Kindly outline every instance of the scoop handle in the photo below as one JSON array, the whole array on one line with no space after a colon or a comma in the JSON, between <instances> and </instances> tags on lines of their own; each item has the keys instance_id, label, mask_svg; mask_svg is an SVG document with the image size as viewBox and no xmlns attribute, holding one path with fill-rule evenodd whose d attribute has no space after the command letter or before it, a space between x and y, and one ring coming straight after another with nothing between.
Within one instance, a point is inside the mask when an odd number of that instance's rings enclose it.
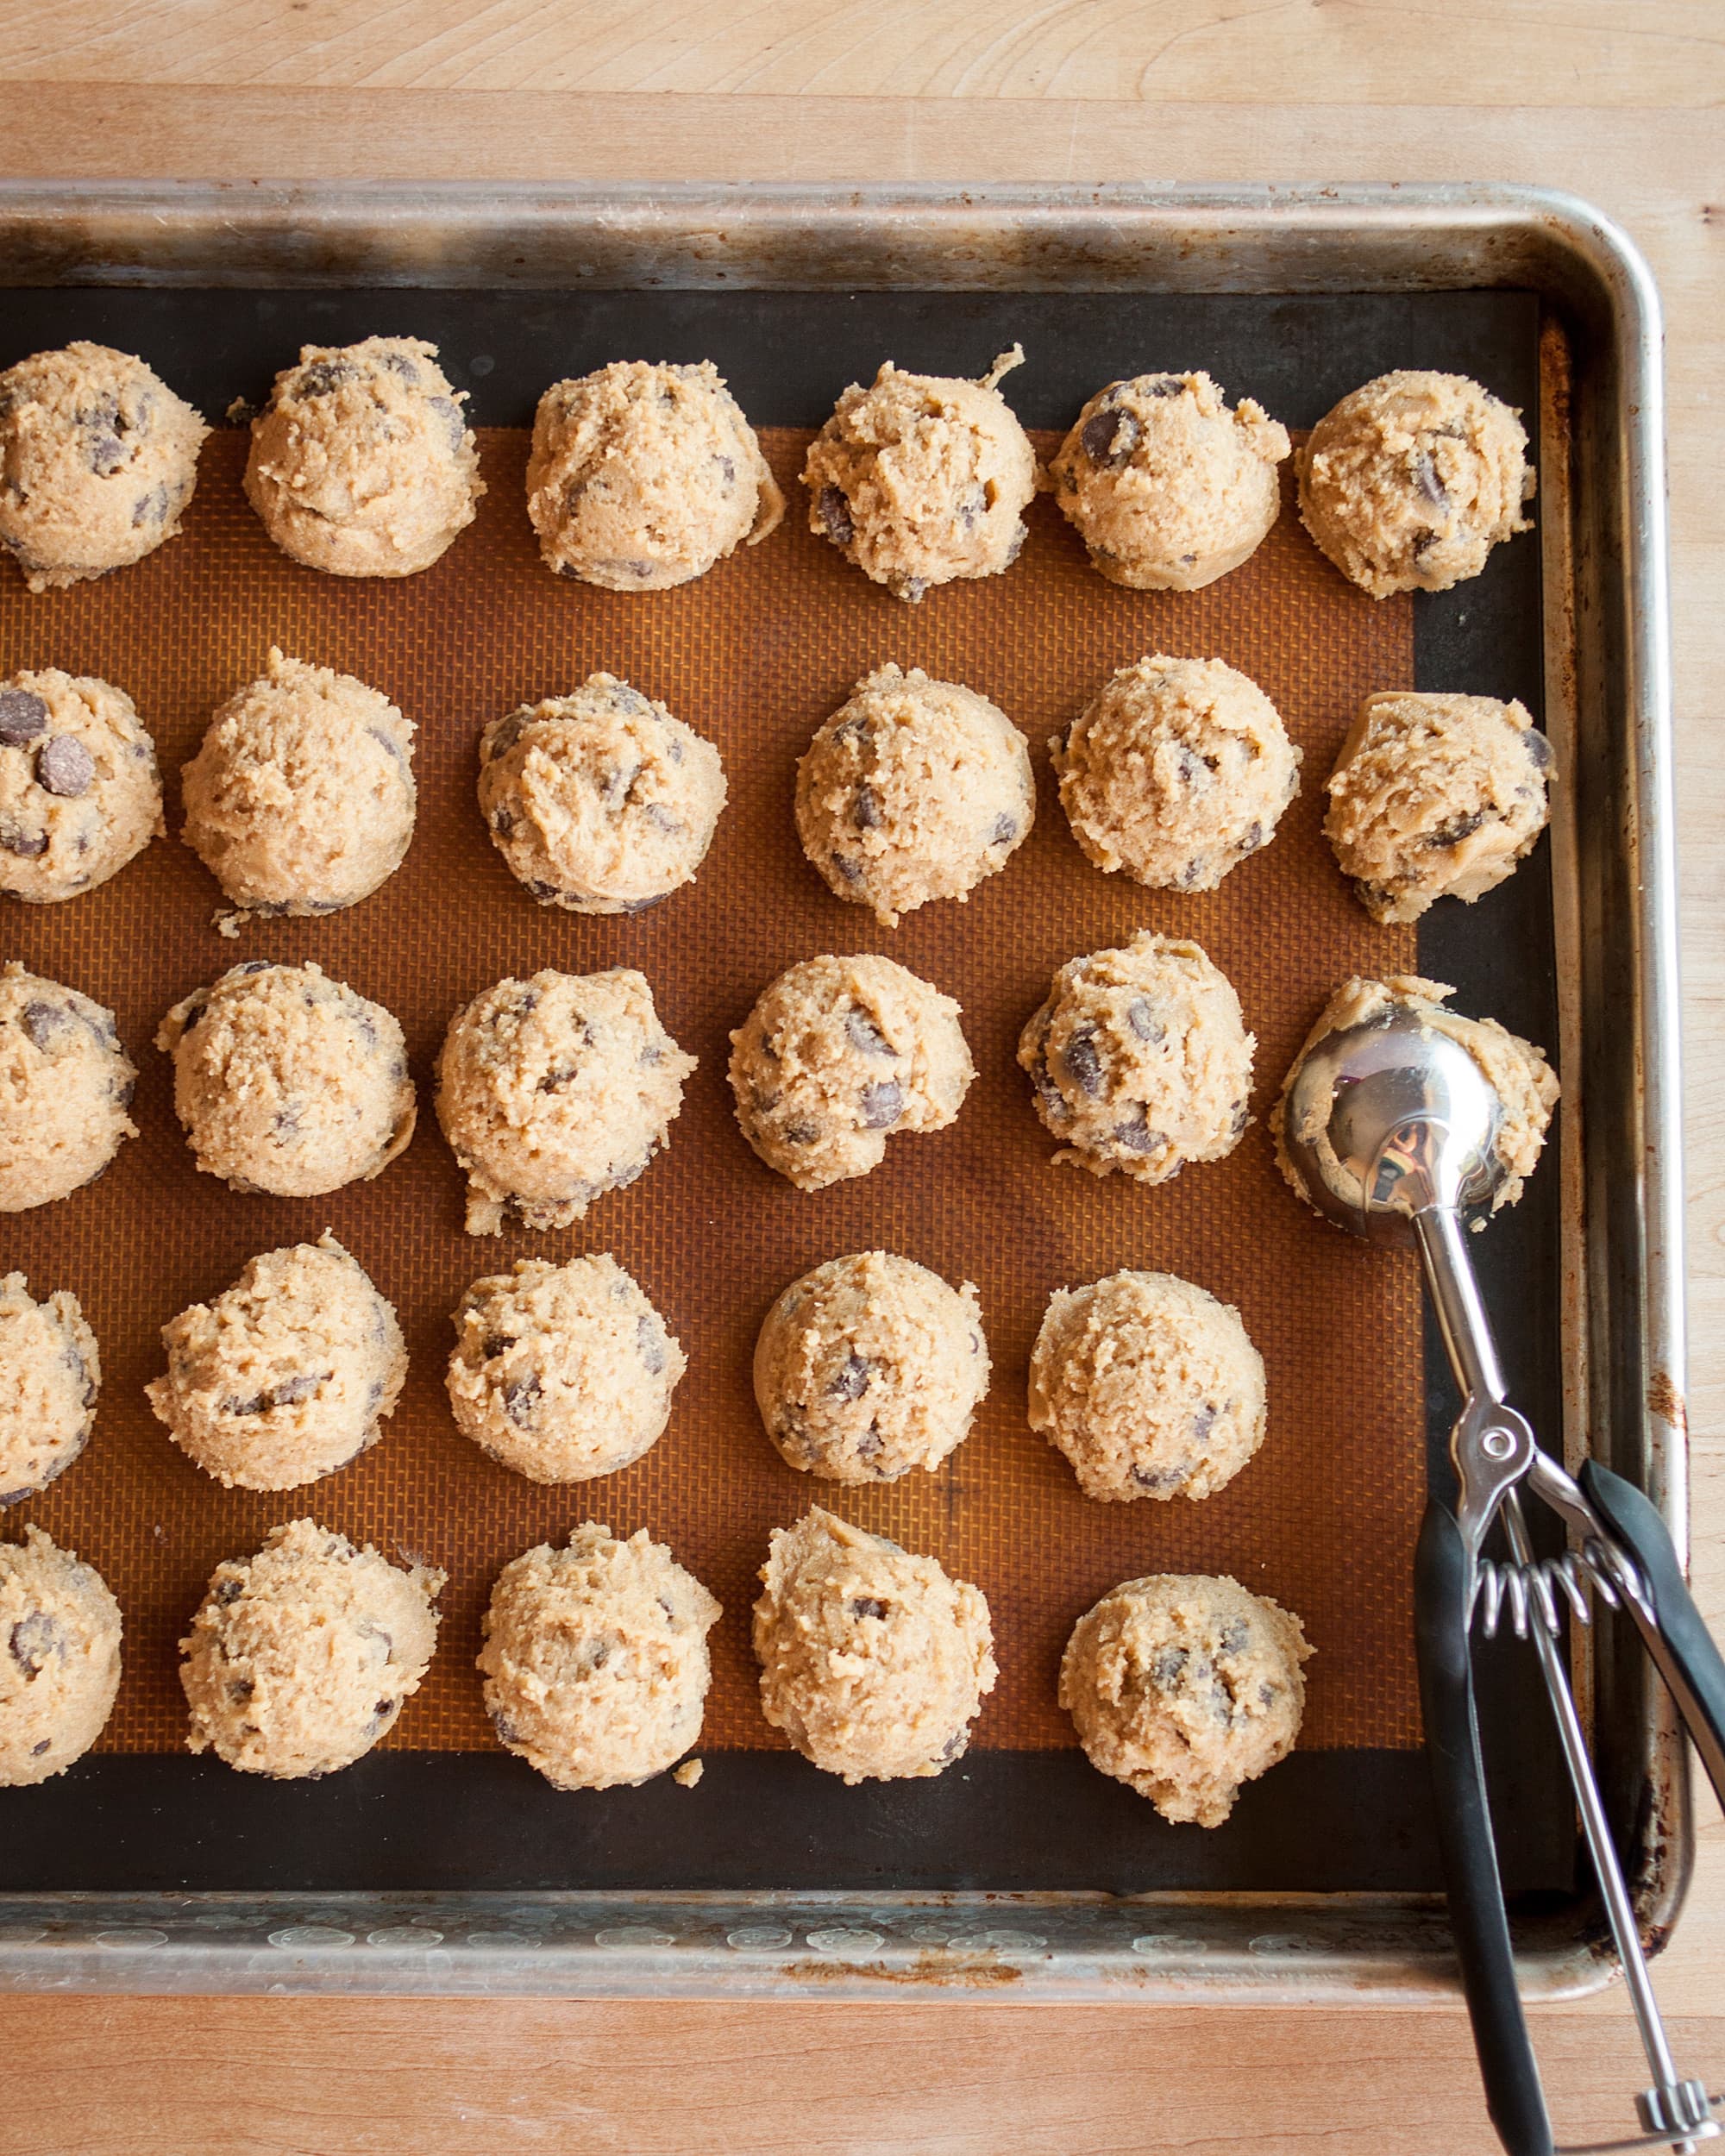
<instances>
[{"instance_id":1,"label":"scoop handle","mask_svg":"<svg viewBox=\"0 0 1725 2156\"><path fill-rule=\"evenodd\" d=\"M1468 1564L1461 1532L1449 1510L1433 1500L1426 1510L1415 1557L1415 1640L1427 1751L1450 1916L1490 2116L1509 2156L1552 2156L1553 2145L1549 2119L1517 1985L1480 1752L1471 1658Z\"/></svg>"}]
</instances>

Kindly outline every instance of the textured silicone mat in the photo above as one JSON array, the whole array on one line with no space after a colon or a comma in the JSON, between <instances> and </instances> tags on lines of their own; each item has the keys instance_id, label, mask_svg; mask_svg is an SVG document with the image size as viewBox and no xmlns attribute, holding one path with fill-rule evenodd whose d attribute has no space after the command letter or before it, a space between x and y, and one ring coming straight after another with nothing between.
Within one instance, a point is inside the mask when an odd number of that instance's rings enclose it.
<instances>
[{"instance_id":1,"label":"textured silicone mat","mask_svg":"<svg viewBox=\"0 0 1725 2156\"><path fill-rule=\"evenodd\" d=\"M212 930L220 894L177 837L157 843L106 887L66 906L7 911L3 951L111 1005L140 1069L137 1140L89 1190L0 1227L3 1265L78 1294L101 1341L106 1377L92 1445L57 1486L18 1509L99 1565L126 1613L127 1673L104 1749L171 1751L184 1735L174 1645L214 1564L299 1513L448 1570L440 1652L389 1745L463 1750L491 1743L473 1664L488 1584L508 1557L590 1516L662 1538L724 1601L703 1743L710 1748L778 1746L756 1704L747 1617L768 1532L816 1501L938 1557L988 1595L1002 1675L976 1728L978 1745L1025 1750L1070 1745L1053 1680L1070 1623L1112 1582L1150 1570L1227 1570L1301 1613L1316 1649L1303 1743L1311 1747L1411 1745L1418 1730L1408 1632L1408 1555L1425 1479L1418 1278L1306 1217L1276 1176L1262 1119L1317 1004L1342 975L1412 965L1413 932L1376 929L1349 898L1320 835L1321 781L1360 693L1413 680L1413 610L1352 592L1309 546L1290 511L1245 568L1196 596L1128 594L1102 583L1045 498L1013 571L903 607L802 528L799 432L762 436L793 504L781 533L679 592L630 599L551 579L539 564L522 505L524 435L486 429L480 517L435 569L399 584L348 583L297 567L270 545L240 494L243 435L212 437L185 536L144 564L94 586L35 599L0 581L0 670L51 664L110 677L130 691L159 743L176 835L179 771L218 701L260 668L270 643L375 683L418 723L419 830L405 868L371 900L329 920L251 924L236 946ZM639 965L674 1035L700 1060L667 1154L567 1233L465 1236L459 1176L430 1112L430 1068L453 1008L503 974ZM239 1196L193 1170L151 1035L167 1005L242 956L313 959L401 1018L422 1097L411 1150L379 1181L310 1201ZM144 1402L164 1320L227 1285L250 1254L332 1227L400 1311L412 1375L384 1440L354 1467L298 1494L224 1493L177 1452ZM1031 738L1039 773L1038 825L1001 876L888 932L833 898L800 857L789 812L795 758L858 674L889 659L965 681L996 699ZM1013 1050L1055 966L1143 926L1195 936L1234 981L1258 1042L1253 1126L1233 1156L1155 1191L1055 1167ZM474 742L486 718L604 667L662 699L720 746L731 801L698 883L638 919L583 921L535 906L490 847L474 803ZM1230 1488L1201 1503L1092 1504L1023 1415L1026 1357L1049 1292L1125 1264L1186 1274L1239 1307L1269 1366L1270 1435ZM1305 751L1305 787L1272 844L1209 895L1149 893L1085 864L1058 811L1044 745L1114 667L1156 649L1225 657L1265 687ZM973 1435L940 1473L861 1492L813 1482L783 1465L760 1431L748 1379L754 1332L780 1286L824 1257L878 1245L979 1285L995 1379ZM691 1361L665 1438L632 1470L572 1490L535 1487L490 1462L455 1432L442 1392L451 1309L469 1280L530 1253L560 1257L612 1250L663 1310ZM731 1119L725 1039L768 979L797 957L881 949L959 998L979 1076L954 1127L894 1140L875 1175L808 1196L759 1165ZM1377 1341L1369 1357L1338 1354L1336 1341Z\"/></svg>"}]
</instances>

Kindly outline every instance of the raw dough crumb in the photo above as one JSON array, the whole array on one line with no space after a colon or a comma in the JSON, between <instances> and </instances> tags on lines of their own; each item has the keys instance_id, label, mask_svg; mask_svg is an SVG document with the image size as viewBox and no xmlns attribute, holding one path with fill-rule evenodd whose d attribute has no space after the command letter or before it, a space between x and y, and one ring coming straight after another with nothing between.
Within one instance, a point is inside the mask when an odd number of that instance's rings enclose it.
<instances>
[{"instance_id":1,"label":"raw dough crumb","mask_svg":"<svg viewBox=\"0 0 1725 2156\"><path fill-rule=\"evenodd\" d=\"M998 574L1015 561L1026 534L1021 515L1037 488L1037 465L1030 441L996 384L1025 358L1018 345L997 357L981 381L904 373L888 360L869 388L850 385L809 449L802 477L810 493L809 529L902 599L918 603L931 586Z\"/></svg>"},{"instance_id":2,"label":"raw dough crumb","mask_svg":"<svg viewBox=\"0 0 1725 2156\"><path fill-rule=\"evenodd\" d=\"M1413 922L1438 898L1449 895L1470 903L1505 881L1537 841L1550 816L1546 785L1554 755L1521 704L1477 696L1385 692L1366 697L1327 784L1330 804L1324 827L1339 863L1366 910L1382 924Z\"/></svg>"},{"instance_id":3,"label":"raw dough crumb","mask_svg":"<svg viewBox=\"0 0 1725 2156\"><path fill-rule=\"evenodd\" d=\"M14 960L0 973L0 1213L19 1212L66 1197L101 1175L125 1140L139 1134L129 1115L137 1073L121 1044L113 1013L91 999L26 970Z\"/></svg>"},{"instance_id":4,"label":"raw dough crumb","mask_svg":"<svg viewBox=\"0 0 1725 2156\"><path fill-rule=\"evenodd\" d=\"M997 1677L988 1603L974 1585L950 1578L934 1558L913 1554L815 1507L789 1529L774 1530L752 1621L764 1714L812 1764L847 1783L936 1776L963 1753L983 1695L994 1689Z\"/></svg>"},{"instance_id":5,"label":"raw dough crumb","mask_svg":"<svg viewBox=\"0 0 1725 2156\"><path fill-rule=\"evenodd\" d=\"M113 1595L94 1568L58 1547L42 1530L30 1525L22 1545L0 1544L0 1635L8 1650L0 1653L0 1787L38 1784L65 1771L92 1746L110 1716L121 1678L122 1617Z\"/></svg>"},{"instance_id":6,"label":"raw dough crumb","mask_svg":"<svg viewBox=\"0 0 1725 2156\"><path fill-rule=\"evenodd\" d=\"M1101 1501L1206 1497L1229 1482L1260 1448L1266 1426L1265 1369L1235 1309L1191 1282L1164 1273L1123 1269L1080 1289L1057 1289L1051 1298L1031 1358L1028 1420L1068 1458L1086 1495Z\"/></svg>"},{"instance_id":7,"label":"raw dough crumb","mask_svg":"<svg viewBox=\"0 0 1725 2156\"><path fill-rule=\"evenodd\" d=\"M1218 1160L1231 1153L1246 1127L1255 1037L1245 1029L1237 993L1198 944L1139 931L1126 948L1104 950L1070 962L1055 975L1049 998L1023 1029L1017 1060L1031 1077L1038 1113L1050 1133L1063 1143L1055 1159L1101 1175L1117 1169L1147 1183L1167 1182L1189 1162Z\"/></svg>"},{"instance_id":8,"label":"raw dough crumb","mask_svg":"<svg viewBox=\"0 0 1725 2156\"><path fill-rule=\"evenodd\" d=\"M1473 1019L1446 1008L1452 987L1414 975L1391 975L1381 980L1352 977L1333 993L1293 1061L1273 1116L1273 1130L1277 1161L1289 1186L1304 1200L1306 1191L1287 1154L1285 1126L1289 1086L1309 1049L1332 1031L1368 1024L1399 1003L1419 1013L1429 1029L1454 1039L1473 1057L1504 1106L1495 1148L1506 1175L1492 1200L1492 1212L1516 1201L1540 1156L1560 1087L1540 1049L1515 1036L1492 1018ZM1326 1135L1333 1100L1314 1102L1305 1137L1339 1170Z\"/></svg>"},{"instance_id":9,"label":"raw dough crumb","mask_svg":"<svg viewBox=\"0 0 1725 2156\"><path fill-rule=\"evenodd\" d=\"M901 915L939 897L965 899L975 885L1000 871L1032 829L1036 793L1026 740L995 705L970 689L888 664L860 680L849 700L822 725L799 765L795 811L803 851L837 897L870 907L884 926L896 926Z\"/></svg>"},{"instance_id":10,"label":"raw dough crumb","mask_svg":"<svg viewBox=\"0 0 1725 2156\"><path fill-rule=\"evenodd\" d=\"M350 676L291 659L272 647L266 674L234 694L214 716L197 755L183 768L182 780L186 814L184 838L242 912L238 916L315 915L336 912L371 894L399 867L413 836L417 797L412 766L415 727L386 696Z\"/></svg>"},{"instance_id":11,"label":"raw dough crumb","mask_svg":"<svg viewBox=\"0 0 1725 2156\"><path fill-rule=\"evenodd\" d=\"M59 1289L39 1303L31 1297L26 1275L13 1271L0 1281L0 1508L9 1506L41 1491L79 1457L91 1433L102 1375L97 1344L75 1294Z\"/></svg>"},{"instance_id":12,"label":"raw dough crumb","mask_svg":"<svg viewBox=\"0 0 1725 2156\"><path fill-rule=\"evenodd\" d=\"M889 1133L940 1130L953 1122L975 1075L956 1002L888 958L823 956L791 966L764 990L742 1028L732 1033L730 1073L739 1125L761 1159L803 1190L868 1174L880 1163Z\"/></svg>"},{"instance_id":13,"label":"raw dough crumb","mask_svg":"<svg viewBox=\"0 0 1725 2156\"><path fill-rule=\"evenodd\" d=\"M66 587L140 561L179 531L181 516L195 489L198 454L209 430L198 413L176 396L141 360L99 344L79 341L63 349L37 353L0 373L0 548L13 555L32 592Z\"/></svg>"},{"instance_id":14,"label":"raw dough crumb","mask_svg":"<svg viewBox=\"0 0 1725 2156\"><path fill-rule=\"evenodd\" d=\"M392 1415L408 1369L405 1345L395 1311L345 1249L327 1231L318 1242L276 1249L251 1258L235 1282L210 1305L193 1304L161 1329L169 1369L145 1388L153 1410L183 1452L224 1486L272 1491L298 1488L348 1464L379 1438L380 1420Z\"/></svg>"},{"instance_id":15,"label":"raw dough crumb","mask_svg":"<svg viewBox=\"0 0 1725 2156\"><path fill-rule=\"evenodd\" d=\"M349 1765L368 1752L393 1724L405 1699L417 1690L435 1648L438 1619L433 1602L446 1582L442 1571L417 1565L405 1571L391 1565L369 1543L359 1550L344 1536L303 1518L273 1529L257 1555L221 1563L180 1645L182 1684L191 1709L190 1751L213 1749L230 1767L279 1778L313 1778Z\"/></svg>"},{"instance_id":16,"label":"raw dough crumb","mask_svg":"<svg viewBox=\"0 0 1725 2156\"><path fill-rule=\"evenodd\" d=\"M620 1542L603 1526L587 1521L575 1529L564 1550L542 1543L507 1565L497 1581L483 1621L485 1644L477 1664L484 1674L484 1701L500 1741L561 1789L637 1786L669 1768L699 1738L711 1670L706 1636L722 1613L718 1601L643 1530ZM687 1787L699 1777L698 1760L678 1773Z\"/></svg>"},{"instance_id":17,"label":"raw dough crumb","mask_svg":"<svg viewBox=\"0 0 1725 2156\"><path fill-rule=\"evenodd\" d=\"M468 1288L453 1318L458 1340L448 1366L447 1389L457 1426L493 1458L539 1483L576 1482L617 1471L643 1456L667 1427L674 1390L687 1368L681 1347L633 1277L608 1254L580 1257L559 1267L537 1259L517 1261L512 1273L479 1279Z\"/></svg>"},{"instance_id":18,"label":"raw dough crumb","mask_svg":"<svg viewBox=\"0 0 1725 2156\"><path fill-rule=\"evenodd\" d=\"M1297 793L1302 750L1290 743L1276 707L1251 679L1218 660L1179 659L1157 655L1118 670L1070 728L1048 743L1068 820L1086 857L1106 872L1121 870L1145 887L1194 891L1214 889L1237 864L1270 843L1283 812Z\"/></svg>"},{"instance_id":19,"label":"raw dough crumb","mask_svg":"<svg viewBox=\"0 0 1725 2156\"><path fill-rule=\"evenodd\" d=\"M1059 1681L1059 1702L1070 1712L1090 1764L1147 1797L1169 1821L1217 1827L1227 1820L1241 1785L1266 1773L1295 1747L1303 1712L1305 1685L1301 1664L1312 1655L1298 1618L1229 1577L1164 1574L1125 1582L1110 1591L1078 1621L1065 1649Z\"/></svg>"},{"instance_id":20,"label":"raw dough crumb","mask_svg":"<svg viewBox=\"0 0 1725 2156\"><path fill-rule=\"evenodd\" d=\"M954 1290L938 1275L902 1257L875 1250L831 1259L791 1284L776 1300L758 1336L753 1366L756 1397L768 1434L790 1466L842 1482L888 1482L917 1467L934 1470L964 1439L989 1383L990 1363L973 1283Z\"/></svg>"},{"instance_id":21,"label":"raw dough crumb","mask_svg":"<svg viewBox=\"0 0 1725 2156\"><path fill-rule=\"evenodd\" d=\"M554 384L539 400L527 478L529 512L548 568L610 590L637 592L673 588L703 574L745 541L752 546L770 535L782 519L785 502L751 428L712 363L674 365L618 360L587 376Z\"/></svg>"},{"instance_id":22,"label":"raw dough crumb","mask_svg":"<svg viewBox=\"0 0 1725 2156\"><path fill-rule=\"evenodd\" d=\"M0 889L31 903L66 899L106 881L164 831L161 789L154 743L129 696L104 680L48 669L16 673L0 682Z\"/></svg>"},{"instance_id":23,"label":"raw dough crumb","mask_svg":"<svg viewBox=\"0 0 1725 2156\"><path fill-rule=\"evenodd\" d=\"M718 750L667 709L609 674L597 673L572 694L524 706L487 725L480 743L480 805L489 833L512 873L539 903L584 914L630 914L644 911L693 878L707 852L727 796Z\"/></svg>"},{"instance_id":24,"label":"raw dough crumb","mask_svg":"<svg viewBox=\"0 0 1725 2156\"><path fill-rule=\"evenodd\" d=\"M704 1761L697 1758L685 1762L673 1771L672 1780L684 1789L693 1789L698 1785L704 1775Z\"/></svg>"},{"instance_id":25,"label":"raw dough crumb","mask_svg":"<svg viewBox=\"0 0 1725 2156\"><path fill-rule=\"evenodd\" d=\"M1249 397L1231 411L1213 378L1201 372L1147 374L1112 383L1087 403L1049 469L1059 506L1085 542L1092 563L1108 580L1136 589L1196 591L1243 564L1276 523L1281 502L1276 466L1290 454L1289 432Z\"/></svg>"},{"instance_id":26,"label":"raw dough crumb","mask_svg":"<svg viewBox=\"0 0 1725 2156\"><path fill-rule=\"evenodd\" d=\"M1342 398L1320 423L1296 458L1302 518L1316 544L1346 576L1375 598L1412 590L1442 591L1482 573L1492 546L1532 527L1521 507L1535 492L1536 476L1525 462L1528 440L1517 412L1465 375L1404 369L1378 377Z\"/></svg>"},{"instance_id":27,"label":"raw dough crumb","mask_svg":"<svg viewBox=\"0 0 1725 2156\"><path fill-rule=\"evenodd\" d=\"M466 1226L470 1234L500 1233L506 1207L514 1206L525 1226L540 1230L565 1227L583 1218L594 1198L634 1181L668 1140L669 1127L681 1109L683 1085L698 1066L663 1030L645 976L627 968L580 977L545 969L527 980L505 979L476 997L453 1018L437 1062L438 1121L468 1181Z\"/></svg>"},{"instance_id":28,"label":"raw dough crumb","mask_svg":"<svg viewBox=\"0 0 1725 2156\"><path fill-rule=\"evenodd\" d=\"M292 559L315 569L343 576L404 576L430 567L470 522L483 492L475 440L461 410L466 392L456 393L439 367L437 347L417 338L374 336L345 348L303 347L297 364L277 374L267 408L252 423L245 492L273 541Z\"/></svg>"}]
</instances>

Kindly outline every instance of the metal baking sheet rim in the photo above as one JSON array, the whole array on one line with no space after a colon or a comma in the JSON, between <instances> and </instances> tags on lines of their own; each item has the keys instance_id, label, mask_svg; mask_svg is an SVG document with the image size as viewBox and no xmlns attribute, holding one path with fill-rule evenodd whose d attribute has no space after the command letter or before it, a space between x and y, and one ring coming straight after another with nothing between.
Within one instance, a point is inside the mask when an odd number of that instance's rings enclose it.
<instances>
[{"instance_id":1,"label":"metal baking sheet rim","mask_svg":"<svg viewBox=\"0 0 1725 2156\"><path fill-rule=\"evenodd\" d=\"M980 288L1269 291L1527 286L1556 305L1605 372L1602 410L1583 409L1572 447L1580 575L1604 576L1605 614L1560 594L1576 636L1572 682L1554 683L1554 710L1603 701L1605 736L1587 744L1622 798L1612 819L1628 916L1589 923L1586 876L1572 877L1558 919L1566 1032L1595 1038L1576 1006L1606 932L1634 1015L1628 1034L1629 1232L1565 1244L1567 1357L1583 1378L1567 1450L1592 1443L1646 1484L1686 1554L1683 1214L1660 310L1651 274L1627 235L1584 201L1552 191L1491 185L1302 188L623 186L275 186L33 182L0 187L0 281L19 284L427 284ZM833 1997L935 1991L1014 1997L1412 2003L1454 1993L1453 1961L1440 1899L1377 1896L0 1896L0 1986L15 1990ZM1684 1753L1663 1692L1644 1687L1628 1762L1648 1791L1634 1883L1642 1931L1656 1946L1670 1936L1690 1868L1691 1833ZM1614 1964L1596 1935L1541 1937L1536 1924L1517 1958L1529 1998L1574 1998L1610 1981ZM1596 1115L1584 1181L1626 1170ZM1584 1380L1622 1363L1627 1342L1636 1412L1607 1411L1618 1387ZM1567 1177L1584 1174L1566 1125Z\"/></svg>"}]
</instances>

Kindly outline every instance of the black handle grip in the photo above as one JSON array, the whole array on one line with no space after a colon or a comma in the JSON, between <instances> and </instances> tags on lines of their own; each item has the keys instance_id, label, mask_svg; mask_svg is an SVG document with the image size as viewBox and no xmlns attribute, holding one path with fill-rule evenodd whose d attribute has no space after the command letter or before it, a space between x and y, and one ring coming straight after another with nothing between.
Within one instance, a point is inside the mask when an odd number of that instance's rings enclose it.
<instances>
[{"instance_id":1,"label":"black handle grip","mask_svg":"<svg viewBox=\"0 0 1725 2156\"><path fill-rule=\"evenodd\" d=\"M1722 1805L1725 1807L1725 1661L1690 1595L1668 1532L1658 1510L1642 1492L1618 1475L1590 1460L1584 1463L1578 1476L1585 1496L1638 1566L1648 1590L1660 1639L1647 1643L1672 1690Z\"/></svg>"},{"instance_id":2,"label":"black handle grip","mask_svg":"<svg viewBox=\"0 0 1725 2156\"><path fill-rule=\"evenodd\" d=\"M1479 1748L1469 1646L1466 1556L1459 1529L1450 1513L1433 1501L1424 1515L1415 1559L1415 1636L1421 1703L1450 1917L1490 2118L1509 2156L1551 2156L1553 2145L1549 2119L1517 1987Z\"/></svg>"}]
</instances>

